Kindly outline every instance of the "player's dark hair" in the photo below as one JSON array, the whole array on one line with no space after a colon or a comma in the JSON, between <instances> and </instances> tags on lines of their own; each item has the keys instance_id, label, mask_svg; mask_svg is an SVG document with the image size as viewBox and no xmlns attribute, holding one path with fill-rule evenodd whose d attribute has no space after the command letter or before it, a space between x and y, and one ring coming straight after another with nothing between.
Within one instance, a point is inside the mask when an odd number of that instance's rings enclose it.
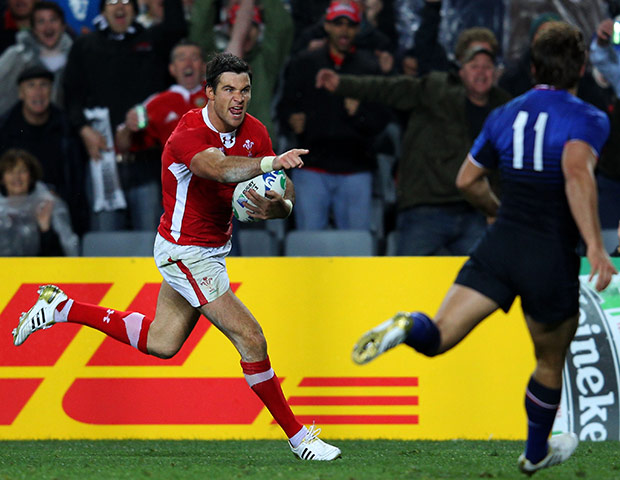
<instances>
[{"instance_id":1,"label":"player's dark hair","mask_svg":"<svg viewBox=\"0 0 620 480\"><path fill-rule=\"evenodd\" d=\"M547 27L537 38L532 45L531 52L532 64L534 68L534 76L537 83L550 85L560 89L568 89L576 86L581 76L582 69L586 58L586 48L582 32L576 27L565 22L557 21Z\"/></svg>"},{"instance_id":2,"label":"player's dark hair","mask_svg":"<svg viewBox=\"0 0 620 480\"><path fill-rule=\"evenodd\" d=\"M46 10L50 10L54 11L61 20L63 24L66 23L65 16L63 9L56 2L44 0L40 0L34 4L30 17L32 24L34 21L34 16L37 11Z\"/></svg>"},{"instance_id":3,"label":"player's dark hair","mask_svg":"<svg viewBox=\"0 0 620 480\"><path fill-rule=\"evenodd\" d=\"M177 48L182 47L190 46L195 47L200 51L200 55L202 60L206 60L206 56L203 48L197 43L186 38L184 38L177 42L174 46L170 52L169 59L169 63L173 63ZM38 0L41 1L43 0Z\"/></svg>"},{"instance_id":4,"label":"player's dark hair","mask_svg":"<svg viewBox=\"0 0 620 480\"><path fill-rule=\"evenodd\" d=\"M247 73L251 83L252 79L252 73L249 64L242 59L230 53L216 53L207 64L206 71L206 86L216 90L219 81L222 74L228 72L232 72L238 74Z\"/></svg>"}]
</instances>

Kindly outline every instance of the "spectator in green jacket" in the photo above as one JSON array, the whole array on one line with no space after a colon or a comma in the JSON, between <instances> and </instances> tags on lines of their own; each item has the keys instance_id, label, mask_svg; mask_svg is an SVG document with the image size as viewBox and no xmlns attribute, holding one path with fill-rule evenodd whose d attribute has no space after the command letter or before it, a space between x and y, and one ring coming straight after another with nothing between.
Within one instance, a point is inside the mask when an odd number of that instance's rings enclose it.
<instances>
[{"instance_id":1,"label":"spectator in green jacket","mask_svg":"<svg viewBox=\"0 0 620 480\"><path fill-rule=\"evenodd\" d=\"M316 86L344 96L372 102L378 102L408 113L409 117L402 141L402 154L399 160L397 176L397 255L466 255L485 229L485 219L468 204L455 186L455 180L461 164L491 110L509 100L510 95L495 86L497 41L489 29L476 27L462 32L454 49L460 68L457 72L432 72L420 78L405 75L388 77L339 75L334 70L320 70L316 78Z\"/></svg>"}]
</instances>

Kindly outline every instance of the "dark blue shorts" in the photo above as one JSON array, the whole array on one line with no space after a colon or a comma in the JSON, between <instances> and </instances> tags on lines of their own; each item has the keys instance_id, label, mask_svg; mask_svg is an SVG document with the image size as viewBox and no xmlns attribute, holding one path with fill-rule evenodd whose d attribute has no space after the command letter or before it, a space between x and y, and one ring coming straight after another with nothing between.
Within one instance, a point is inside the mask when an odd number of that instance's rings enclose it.
<instances>
[{"instance_id":1,"label":"dark blue shorts","mask_svg":"<svg viewBox=\"0 0 620 480\"><path fill-rule=\"evenodd\" d=\"M484 235L474 249L469 259L462 268L454 282L469 287L492 299L507 313L517 295L521 297L523 311L541 323L558 323L577 314L579 310L579 276L580 258L570 246L560 240L550 239L532 232L508 226L494 224Z\"/></svg>"}]
</instances>

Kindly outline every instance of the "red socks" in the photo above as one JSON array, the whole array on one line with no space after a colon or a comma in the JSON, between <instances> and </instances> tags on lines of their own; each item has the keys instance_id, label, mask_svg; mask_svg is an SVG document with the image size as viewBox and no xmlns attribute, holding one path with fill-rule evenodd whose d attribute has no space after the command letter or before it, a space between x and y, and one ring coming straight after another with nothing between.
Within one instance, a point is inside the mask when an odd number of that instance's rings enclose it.
<instances>
[{"instance_id":1,"label":"red socks","mask_svg":"<svg viewBox=\"0 0 620 480\"><path fill-rule=\"evenodd\" d=\"M296 419L285 398L277 377L271 367L269 357L264 360L257 362L247 362L241 361L241 365L247 382L252 389L262 401L268 409L276 421L284 431L288 438L294 437L303 427Z\"/></svg>"},{"instance_id":2,"label":"red socks","mask_svg":"<svg viewBox=\"0 0 620 480\"><path fill-rule=\"evenodd\" d=\"M58 323L65 321L85 325L98 330L115 339L120 341L148 354L147 347L148 331L152 320L139 313L118 311L95 305L82 303L69 299L59 304L56 309L55 319Z\"/></svg>"}]
</instances>

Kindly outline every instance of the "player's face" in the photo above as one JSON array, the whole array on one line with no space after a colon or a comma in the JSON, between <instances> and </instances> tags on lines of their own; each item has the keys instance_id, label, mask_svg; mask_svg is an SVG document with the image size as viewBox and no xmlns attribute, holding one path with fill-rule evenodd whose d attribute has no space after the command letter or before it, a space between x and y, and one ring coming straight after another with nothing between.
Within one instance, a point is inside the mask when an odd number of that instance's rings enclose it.
<instances>
[{"instance_id":1,"label":"player's face","mask_svg":"<svg viewBox=\"0 0 620 480\"><path fill-rule=\"evenodd\" d=\"M470 61L461 67L459 73L468 95L481 96L487 95L493 85L495 74L495 65L488 55L482 53L477 55Z\"/></svg>"},{"instance_id":2,"label":"player's face","mask_svg":"<svg viewBox=\"0 0 620 480\"><path fill-rule=\"evenodd\" d=\"M40 115L44 113L48 110L50 103L52 84L47 78L34 78L20 82L19 89L19 97L23 102L23 108L31 114L34 115Z\"/></svg>"},{"instance_id":3,"label":"player's face","mask_svg":"<svg viewBox=\"0 0 620 480\"><path fill-rule=\"evenodd\" d=\"M240 126L244 119L251 96L251 86L250 79L247 73L240 73L226 72L221 75L215 90L211 87L207 87L206 91L208 99L209 114L209 118L216 129L221 132L231 132Z\"/></svg>"},{"instance_id":4,"label":"player's face","mask_svg":"<svg viewBox=\"0 0 620 480\"><path fill-rule=\"evenodd\" d=\"M112 32L119 34L121 33L125 33L134 20L135 14L134 8L129 0L106 0L102 14L108 23Z\"/></svg>"},{"instance_id":5,"label":"player's face","mask_svg":"<svg viewBox=\"0 0 620 480\"><path fill-rule=\"evenodd\" d=\"M169 66L170 73L175 79L178 84L189 90L191 90L200 84L204 78L205 72L205 63L201 56L200 49L195 46L181 46L174 49L173 59Z\"/></svg>"},{"instance_id":6,"label":"player's face","mask_svg":"<svg viewBox=\"0 0 620 480\"><path fill-rule=\"evenodd\" d=\"M57 45L65 29L65 25L55 11L51 10L38 10L34 15L32 31L37 40L46 47L50 49Z\"/></svg>"},{"instance_id":7,"label":"player's face","mask_svg":"<svg viewBox=\"0 0 620 480\"><path fill-rule=\"evenodd\" d=\"M1 179L3 184L6 189L8 197L9 196L27 195L30 183L30 172L24 161L20 159L15 165L15 166L5 171Z\"/></svg>"}]
</instances>

